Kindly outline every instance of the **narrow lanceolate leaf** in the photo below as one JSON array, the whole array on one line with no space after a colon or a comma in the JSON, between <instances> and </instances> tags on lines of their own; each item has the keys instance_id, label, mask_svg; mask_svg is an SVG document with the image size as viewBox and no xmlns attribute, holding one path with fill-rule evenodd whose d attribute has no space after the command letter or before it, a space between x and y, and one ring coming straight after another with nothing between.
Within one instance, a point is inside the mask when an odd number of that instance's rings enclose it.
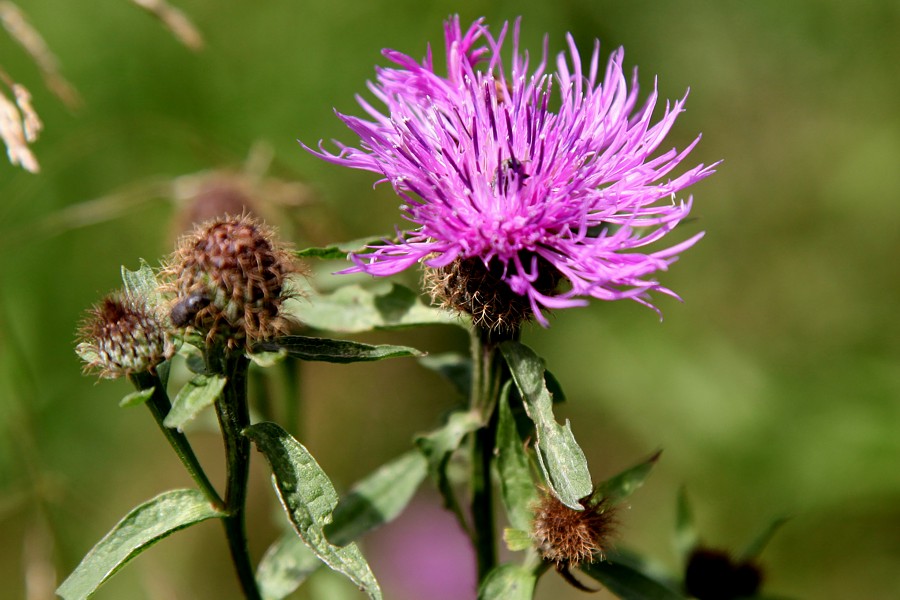
<instances>
[{"instance_id":1,"label":"narrow lanceolate leaf","mask_svg":"<svg viewBox=\"0 0 900 600\"><path fill-rule=\"evenodd\" d=\"M500 348L525 404L526 412L535 425L537 438L536 447L540 465L548 484L556 496L567 506L576 510L583 510L578 500L592 493L592 484L585 455L575 440L568 419L564 426L557 423L552 411L553 399L545 384L544 375L544 363L531 349L521 343L508 341L501 344Z\"/></svg>"},{"instance_id":2,"label":"narrow lanceolate leaf","mask_svg":"<svg viewBox=\"0 0 900 600\"><path fill-rule=\"evenodd\" d=\"M629 566L612 562L605 561L582 565L578 568L587 575L598 581L612 593L622 600L684 600L685 597L665 585Z\"/></svg>"},{"instance_id":3,"label":"narrow lanceolate leaf","mask_svg":"<svg viewBox=\"0 0 900 600\"><path fill-rule=\"evenodd\" d=\"M294 253L298 258L316 258L326 260L339 260L346 259L349 253L364 250L368 245L375 244L382 241L382 237L368 237L344 242L322 247L312 247L299 250Z\"/></svg>"},{"instance_id":4,"label":"narrow lanceolate leaf","mask_svg":"<svg viewBox=\"0 0 900 600\"><path fill-rule=\"evenodd\" d=\"M226 382L226 378L218 375L197 375L180 389L173 402L172 408L163 422L166 427L182 430L186 423L193 419L204 409L214 404L220 395Z\"/></svg>"},{"instance_id":5,"label":"narrow lanceolate leaf","mask_svg":"<svg viewBox=\"0 0 900 600\"><path fill-rule=\"evenodd\" d=\"M137 406L142 404L152 397L155 387L151 387L146 389L136 391L128 394L121 399L119 403L119 407L128 407Z\"/></svg>"},{"instance_id":6,"label":"narrow lanceolate leaf","mask_svg":"<svg viewBox=\"0 0 900 600\"><path fill-rule=\"evenodd\" d=\"M530 465L524 444L518 433L509 403L510 382L506 383L500 397L497 436L497 465L500 477L502 499L511 525L515 528L526 531L530 529L533 516L531 508L537 498L534 483L531 478Z\"/></svg>"},{"instance_id":7,"label":"narrow lanceolate leaf","mask_svg":"<svg viewBox=\"0 0 900 600\"><path fill-rule=\"evenodd\" d=\"M331 521L333 512L338 503L338 496L330 480L309 452L285 431L273 423L261 423L248 427L244 432L266 457L272 468L274 483L283 506L296 532L316 555L331 568L347 576L373 599L380 600L382 596L380 589L364 557L355 543L340 547L329 542L324 533L324 527Z\"/></svg>"},{"instance_id":8,"label":"narrow lanceolate leaf","mask_svg":"<svg viewBox=\"0 0 900 600\"><path fill-rule=\"evenodd\" d=\"M194 490L174 490L162 494L135 508L114 527L84 558L75 570L57 590L57 594L67 600L88 598L110 577L130 560L155 543L174 532L207 519L226 516L211 505L201 492Z\"/></svg>"},{"instance_id":9,"label":"narrow lanceolate leaf","mask_svg":"<svg viewBox=\"0 0 900 600\"><path fill-rule=\"evenodd\" d=\"M599 484L596 489L593 498L598 500L602 498L614 504L620 502L629 496L642 486L647 477L661 455L661 451L657 451L647 459L629 468Z\"/></svg>"},{"instance_id":10,"label":"narrow lanceolate leaf","mask_svg":"<svg viewBox=\"0 0 900 600\"><path fill-rule=\"evenodd\" d=\"M740 561L751 561L756 559L774 535L789 519L788 517L778 517L770 522L765 529L760 532L747 546L741 553L739 557Z\"/></svg>"},{"instance_id":11,"label":"narrow lanceolate leaf","mask_svg":"<svg viewBox=\"0 0 900 600\"><path fill-rule=\"evenodd\" d=\"M145 260L141 259L138 271L131 271L122 266L121 269L121 274L125 290L130 297L143 299L149 307L154 308L160 306L163 302L163 298L159 290L155 274L153 270Z\"/></svg>"},{"instance_id":12,"label":"narrow lanceolate leaf","mask_svg":"<svg viewBox=\"0 0 900 600\"><path fill-rule=\"evenodd\" d=\"M257 569L256 578L261 595L266 600L281 600L295 591L308 577L322 566L323 562L316 555L292 529L281 535L266 551Z\"/></svg>"},{"instance_id":13,"label":"narrow lanceolate leaf","mask_svg":"<svg viewBox=\"0 0 900 600\"><path fill-rule=\"evenodd\" d=\"M412 450L386 464L351 488L350 492L340 500L333 514L333 521L325 527L326 536L335 544L342 545L349 543L365 533L395 518L406 507L427 474L426 460L420 451Z\"/></svg>"},{"instance_id":14,"label":"narrow lanceolate leaf","mask_svg":"<svg viewBox=\"0 0 900 600\"><path fill-rule=\"evenodd\" d=\"M537 577L533 571L517 564L508 563L500 565L492 570L481 585L478 592L478 600L530 600L533 596Z\"/></svg>"},{"instance_id":15,"label":"narrow lanceolate leaf","mask_svg":"<svg viewBox=\"0 0 900 600\"><path fill-rule=\"evenodd\" d=\"M674 539L674 545L681 565L686 566L691 553L698 543L699 536L695 526L692 508L687 495L686 488L682 487L679 492L676 509L676 523Z\"/></svg>"},{"instance_id":16,"label":"narrow lanceolate leaf","mask_svg":"<svg viewBox=\"0 0 900 600\"><path fill-rule=\"evenodd\" d=\"M422 325L464 325L461 320L448 311L424 305L415 292L403 286L385 282L369 287L351 285L345 286L330 294L309 294L303 303L290 303L295 317L307 325L316 329L348 333L356 333L380 329L390 329Z\"/></svg>"},{"instance_id":17,"label":"narrow lanceolate leaf","mask_svg":"<svg viewBox=\"0 0 900 600\"><path fill-rule=\"evenodd\" d=\"M395 357L424 356L422 352L410 347L389 345L371 345L352 341L300 336L285 336L257 344L254 348L254 352L277 352L282 349L287 355L301 360L337 363L348 363L374 361Z\"/></svg>"},{"instance_id":18,"label":"narrow lanceolate leaf","mask_svg":"<svg viewBox=\"0 0 900 600\"><path fill-rule=\"evenodd\" d=\"M427 460L429 474L435 482L444 499L446 507L453 508L455 501L451 484L447 475L447 466L451 456L459 447L466 435L476 430L482 426L482 417L477 411L460 411L451 414L444 426L428 434L418 437L415 441Z\"/></svg>"},{"instance_id":19,"label":"narrow lanceolate leaf","mask_svg":"<svg viewBox=\"0 0 900 600\"><path fill-rule=\"evenodd\" d=\"M386 464L353 486L349 494L342 499L332 514L333 521L324 528L329 541L336 545L345 545L383 524L391 521L399 515L411 499L426 475L426 462L420 451L412 450ZM257 577L263 596L268 600L280 600L296 590L302 582L323 563L314 555L293 530L280 537L264 554L257 571Z\"/></svg>"}]
</instances>

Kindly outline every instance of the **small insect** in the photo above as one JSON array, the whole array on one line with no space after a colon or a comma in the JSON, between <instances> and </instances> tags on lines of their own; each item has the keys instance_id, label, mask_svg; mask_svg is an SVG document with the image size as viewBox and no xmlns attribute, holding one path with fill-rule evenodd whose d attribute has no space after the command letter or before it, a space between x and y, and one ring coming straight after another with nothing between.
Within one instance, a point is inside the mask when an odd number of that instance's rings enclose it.
<instances>
[{"instance_id":1,"label":"small insect","mask_svg":"<svg viewBox=\"0 0 900 600\"><path fill-rule=\"evenodd\" d=\"M173 324L177 327L185 327L190 324L201 310L210 304L209 297L201 293L194 293L182 299L172 307L170 314L170 318Z\"/></svg>"}]
</instances>

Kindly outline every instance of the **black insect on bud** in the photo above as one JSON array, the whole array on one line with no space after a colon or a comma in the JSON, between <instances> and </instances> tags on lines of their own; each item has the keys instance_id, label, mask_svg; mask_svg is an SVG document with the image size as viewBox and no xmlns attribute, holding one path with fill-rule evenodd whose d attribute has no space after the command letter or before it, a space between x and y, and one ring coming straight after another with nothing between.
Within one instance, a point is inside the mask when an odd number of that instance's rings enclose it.
<instances>
[{"instance_id":1,"label":"black insect on bud","mask_svg":"<svg viewBox=\"0 0 900 600\"><path fill-rule=\"evenodd\" d=\"M175 327L182 328L192 324L200 311L210 304L210 299L207 295L200 293L195 293L181 299L175 303L170 312L170 320Z\"/></svg>"}]
</instances>

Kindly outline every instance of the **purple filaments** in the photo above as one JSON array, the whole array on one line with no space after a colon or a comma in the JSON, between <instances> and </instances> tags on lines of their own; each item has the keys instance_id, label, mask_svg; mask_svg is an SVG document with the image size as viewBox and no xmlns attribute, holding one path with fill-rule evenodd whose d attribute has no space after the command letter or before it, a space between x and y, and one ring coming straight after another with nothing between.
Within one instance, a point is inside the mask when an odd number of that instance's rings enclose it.
<instances>
[{"instance_id":1,"label":"purple filaments","mask_svg":"<svg viewBox=\"0 0 900 600\"><path fill-rule=\"evenodd\" d=\"M655 88L639 109L636 71L629 85L622 70L623 50L614 51L599 79L599 42L595 43L587 73L571 36L567 36L568 52L557 56L555 73L547 73L546 44L540 63L529 73L529 54L519 50L519 21L512 26L512 58L507 71L499 53L510 29L506 24L495 38L479 19L463 34L457 17L445 24L447 75L436 75L430 49L422 64L396 51L384 51L397 68L380 68L369 88L385 108L380 110L358 97L369 119L337 114L361 139L357 148L340 144L337 155L322 149L315 154L334 163L380 173L402 199L401 212L411 227L393 239L351 257L355 265L345 271L390 276L422 261L429 268L442 268L458 260L478 258L516 294L527 297L536 318L546 325L542 309L584 305L589 297L610 300L629 298L650 306L648 291L676 295L652 278L701 237L702 233L668 247L647 252L644 248L664 238L690 211L691 199L676 201L676 193L711 174L715 166L697 165L678 175L670 175L699 141L699 137L682 150L657 152L687 98L667 104L657 123L651 120L658 99ZM567 284L551 293L537 289L538 269L553 268Z\"/></svg>"}]
</instances>

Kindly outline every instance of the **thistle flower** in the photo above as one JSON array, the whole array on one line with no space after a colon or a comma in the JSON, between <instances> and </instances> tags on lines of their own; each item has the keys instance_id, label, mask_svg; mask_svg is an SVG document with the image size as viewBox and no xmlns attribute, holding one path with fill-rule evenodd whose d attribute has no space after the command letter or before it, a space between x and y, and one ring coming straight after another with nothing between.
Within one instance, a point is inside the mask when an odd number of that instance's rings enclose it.
<instances>
[{"instance_id":1,"label":"thistle flower","mask_svg":"<svg viewBox=\"0 0 900 600\"><path fill-rule=\"evenodd\" d=\"M141 299L116 291L89 310L79 332L80 342L75 350L85 363L85 372L96 372L100 377L111 379L142 372L151 371L173 353L174 348L167 336L164 320Z\"/></svg>"},{"instance_id":2,"label":"thistle flower","mask_svg":"<svg viewBox=\"0 0 900 600\"><path fill-rule=\"evenodd\" d=\"M690 211L692 201L675 201L675 194L712 173L714 166L698 165L673 178L668 176L693 149L699 137L682 150L657 151L684 105L685 98L668 105L657 124L650 121L658 98L655 89L637 111L637 74L632 75L630 88L622 67L623 49L614 51L601 78L599 74L599 42L595 43L587 73L571 35L567 36L568 52L558 55L555 73L548 73L546 44L540 63L530 70L528 53L519 50L519 20L512 27L512 61L507 69L500 53L510 28L505 24L496 38L479 19L463 34L457 17L445 23L446 75L437 74L430 49L422 63L393 50L383 52L397 67L376 69L377 80L368 87L386 107L381 110L358 98L369 119L337 114L361 138L358 149L338 143L339 153L309 151L332 163L380 173L402 200L401 212L413 228L351 257L355 265L343 272L364 272L378 276L392 275L420 262L432 272L430 285L437 300L473 315L478 325L491 329L516 326L531 315L547 326L543 310L585 305L589 297L605 300L631 299L650 306L650 290L678 297L652 278L701 237L702 233L663 249L644 251L645 247L664 238ZM499 299L495 306L478 302L485 296Z\"/></svg>"},{"instance_id":3,"label":"thistle flower","mask_svg":"<svg viewBox=\"0 0 900 600\"><path fill-rule=\"evenodd\" d=\"M192 233L184 236L162 274L171 281L163 287L165 292L173 292L176 296L171 308L170 318L177 327L190 326L206 335L208 344L221 335L230 349L243 345L249 346L255 341L272 337L285 329L287 322L281 315L282 301L291 295L285 288L288 276L297 270L292 257L275 239L271 229L247 215L218 218L197 226Z\"/></svg>"}]
</instances>

